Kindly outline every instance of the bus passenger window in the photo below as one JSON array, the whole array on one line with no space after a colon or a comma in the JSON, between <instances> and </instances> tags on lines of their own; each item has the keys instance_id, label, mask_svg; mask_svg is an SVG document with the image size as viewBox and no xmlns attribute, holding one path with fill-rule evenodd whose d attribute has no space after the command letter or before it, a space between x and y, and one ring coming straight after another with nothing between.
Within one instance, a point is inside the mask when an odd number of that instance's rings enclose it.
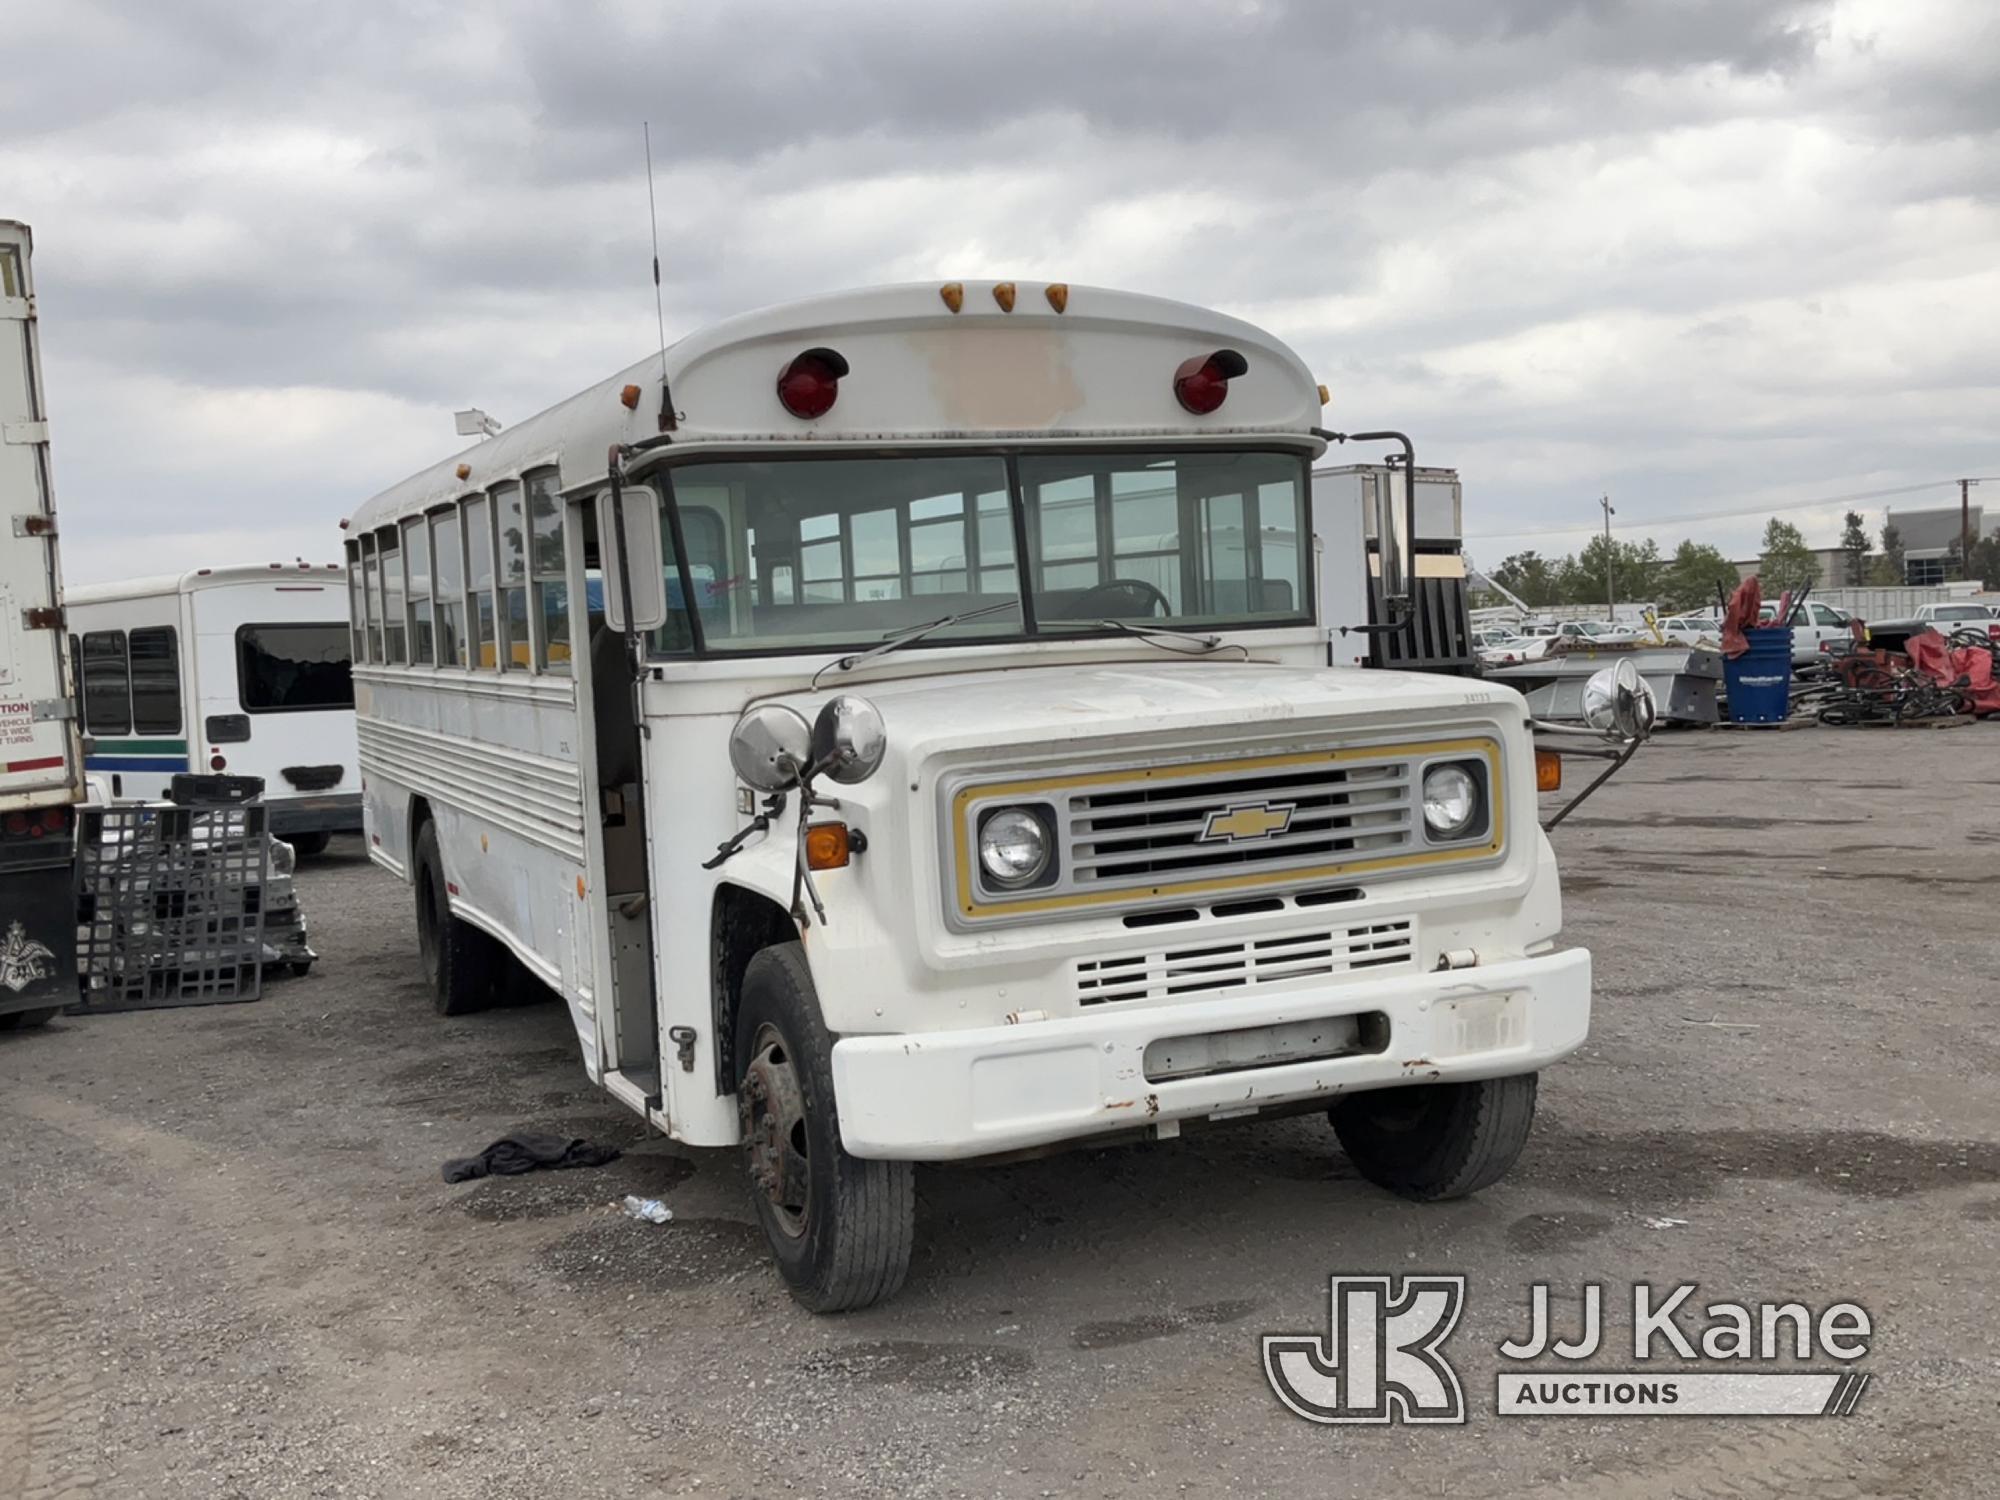
<instances>
[{"instance_id":1,"label":"bus passenger window","mask_svg":"<svg viewBox=\"0 0 2000 1500\"><path fill-rule=\"evenodd\" d=\"M133 729L136 734L179 734L182 716L176 633L172 626L133 629L128 638Z\"/></svg>"},{"instance_id":2,"label":"bus passenger window","mask_svg":"<svg viewBox=\"0 0 2000 1500\"><path fill-rule=\"evenodd\" d=\"M435 643L438 666L464 666L466 661L464 646L463 562L459 536L458 515L455 506L433 512L430 518L433 568Z\"/></svg>"},{"instance_id":3,"label":"bus passenger window","mask_svg":"<svg viewBox=\"0 0 2000 1500\"><path fill-rule=\"evenodd\" d=\"M1051 480L1035 487L1029 510L1033 533L1040 538L1041 586L1046 589L1087 590L1104 581L1099 559L1098 517L1095 487L1092 475L1084 474Z\"/></svg>"},{"instance_id":4,"label":"bus passenger window","mask_svg":"<svg viewBox=\"0 0 2000 1500\"><path fill-rule=\"evenodd\" d=\"M86 729L91 735L130 733L131 721L128 667L124 631L86 632L82 638L82 681Z\"/></svg>"},{"instance_id":5,"label":"bus passenger window","mask_svg":"<svg viewBox=\"0 0 2000 1500\"><path fill-rule=\"evenodd\" d=\"M383 527L377 536L383 591L385 662L400 665L407 661L405 645L405 580L397 526Z\"/></svg>"},{"instance_id":6,"label":"bus passenger window","mask_svg":"<svg viewBox=\"0 0 2000 1500\"><path fill-rule=\"evenodd\" d=\"M470 611L468 625L471 658L475 667L489 669L497 667L493 587L494 577L494 553L489 504L485 496L466 501L463 512Z\"/></svg>"},{"instance_id":7,"label":"bus passenger window","mask_svg":"<svg viewBox=\"0 0 2000 1500\"><path fill-rule=\"evenodd\" d=\"M977 521L975 532L977 572L976 592L1013 594L1019 591L1014 561L1015 554L1012 512L1008 493L1004 490L981 493L976 497Z\"/></svg>"},{"instance_id":8,"label":"bus passenger window","mask_svg":"<svg viewBox=\"0 0 2000 1500\"><path fill-rule=\"evenodd\" d=\"M536 610L541 630L536 666L551 673L566 674L570 671L571 644L564 537L564 510L554 473L545 473L527 478L527 502L531 525L531 576Z\"/></svg>"},{"instance_id":9,"label":"bus passenger window","mask_svg":"<svg viewBox=\"0 0 2000 1500\"><path fill-rule=\"evenodd\" d=\"M661 534L668 611L663 625L648 633L649 651L654 654L685 654L693 651L693 635L671 525L663 507ZM693 509L683 514L683 524L694 560L689 569L696 594L705 601L705 608L720 609L726 621L727 600L716 591L718 571L714 564L701 561L705 551L710 558L721 556L721 521L713 511Z\"/></svg>"},{"instance_id":10,"label":"bus passenger window","mask_svg":"<svg viewBox=\"0 0 2000 1500\"><path fill-rule=\"evenodd\" d=\"M362 573L358 541L351 540L346 543L346 576L352 652L354 661L363 661L367 659L365 647L365 603L362 593Z\"/></svg>"},{"instance_id":11,"label":"bus passenger window","mask_svg":"<svg viewBox=\"0 0 2000 1500\"><path fill-rule=\"evenodd\" d=\"M371 535L361 538L367 621L368 661L379 664L384 660L382 630L382 603L379 568L375 538Z\"/></svg>"},{"instance_id":12,"label":"bus passenger window","mask_svg":"<svg viewBox=\"0 0 2000 1500\"><path fill-rule=\"evenodd\" d=\"M403 547L407 577L407 601L406 608L411 664L431 665L435 660L430 596L431 592L428 533L424 520L420 517L402 522Z\"/></svg>"},{"instance_id":13,"label":"bus passenger window","mask_svg":"<svg viewBox=\"0 0 2000 1500\"><path fill-rule=\"evenodd\" d=\"M492 492L499 558L499 603L497 624L497 650L503 670L527 670L530 654L526 588L526 534L521 487L517 482L495 486Z\"/></svg>"}]
</instances>

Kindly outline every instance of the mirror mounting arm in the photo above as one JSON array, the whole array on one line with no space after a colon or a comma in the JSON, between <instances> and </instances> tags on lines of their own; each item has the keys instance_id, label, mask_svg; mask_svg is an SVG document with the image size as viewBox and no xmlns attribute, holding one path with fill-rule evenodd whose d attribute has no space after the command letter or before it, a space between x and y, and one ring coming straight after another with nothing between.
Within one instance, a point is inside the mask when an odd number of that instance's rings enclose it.
<instances>
[{"instance_id":1,"label":"mirror mounting arm","mask_svg":"<svg viewBox=\"0 0 2000 1500\"><path fill-rule=\"evenodd\" d=\"M700 866L705 870L717 869L740 850L752 835L768 832L774 820L783 813L787 801L785 792L779 791L770 794L766 799L763 809L733 837L719 845L716 854Z\"/></svg>"},{"instance_id":2,"label":"mirror mounting arm","mask_svg":"<svg viewBox=\"0 0 2000 1500\"><path fill-rule=\"evenodd\" d=\"M1554 829L1630 761L1644 742L1641 738L1633 738L1607 767L1543 825L1545 831Z\"/></svg>"},{"instance_id":3,"label":"mirror mounting arm","mask_svg":"<svg viewBox=\"0 0 2000 1500\"><path fill-rule=\"evenodd\" d=\"M803 930L812 926L801 897L809 898L820 925L826 926L826 914L812 878L806 840L812 808L827 801L816 796L812 784L812 771L810 767L800 783L801 802L797 822L795 852L795 867L790 914Z\"/></svg>"}]
</instances>

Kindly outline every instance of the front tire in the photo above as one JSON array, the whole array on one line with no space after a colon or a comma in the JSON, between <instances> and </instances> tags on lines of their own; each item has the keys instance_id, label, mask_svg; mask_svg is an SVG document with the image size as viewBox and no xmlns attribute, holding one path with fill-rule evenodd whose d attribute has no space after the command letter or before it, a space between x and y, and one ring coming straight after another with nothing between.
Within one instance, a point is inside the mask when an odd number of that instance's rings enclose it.
<instances>
[{"instance_id":1,"label":"front tire","mask_svg":"<svg viewBox=\"0 0 2000 1500\"><path fill-rule=\"evenodd\" d=\"M1467 1196L1497 1182L1513 1166L1528 1138L1534 1117L1538 1078L1532 1073L1475 1082L1427 1084L1361 1092L1344 1097L1328 1111L1335 1132L1357 1170L1371 1183L1415 1201L1437 1201Z\"/></svg>"},{"instance_id":2,"label":"front tire","mask_svg":"<svg viewBox=\"0 0 2000 1500\"><path fill-rule=\"evenodd\" d=\"M832 1039L825 1029L804 951L794 942L761 949L746 968L737 1020L738 1100L753 1207L793 1298L816 1314L862 1309L895 1294L907 1274L914 1231L914 1169L909 1162L864 1160L851 1156L840 1143L831 1072Z\"/></svg>"},{"instance_id":3,"label":"front tire","mask_svg":"<svg viewBox=\"0 0 2000 1500\"><path fill-rule=\"evenodd\" d=\"M434 822L424 822L416 838L414 891L419 942L425 976L435 1009L442 1016L458 1016L484 1009L493 1002L500 952L493 938L452 914Z\"/></svg>"},{"instance_id":4,"label":"front tire","mask_svg":"<svg viewBox=\"0 0 2000 1500\"><path fill-rule=\"evenodd\" d=\"M316 857L324 852L329 845L331 834L325 830L292 834L285 840L292 844L296 856L301 859Z\"/></svg>"}]
</instances>

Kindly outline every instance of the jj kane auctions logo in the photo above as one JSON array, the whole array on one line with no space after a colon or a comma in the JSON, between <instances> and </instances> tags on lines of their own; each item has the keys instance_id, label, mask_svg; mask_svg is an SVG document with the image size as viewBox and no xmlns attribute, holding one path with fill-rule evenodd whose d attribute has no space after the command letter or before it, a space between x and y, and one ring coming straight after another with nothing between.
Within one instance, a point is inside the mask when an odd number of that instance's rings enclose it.
<instances>
[{"instance_id":1,"label":"jj kane auctions logo","mask_svg":"<svg viewBox=\"0 0 2000 1500\"><path fill-rule=\"evenodd\" d=\"M1857 1360L1867 1355L1873 1325L1866 1311L1853 1302L1834 1303L1816 1313L1803 1303L1711 1302L1696 1308L1692 1282L1663 1291L1639 1282L1631 1290L1630 1348L1632 1361L1678 1360L1683 1366L1612 1370L1567 1367L1606 1352L1603 1285L1584 1285L1574 1338L1557 1335L1546 1283L1530 1287L1527 1331L1498 1345L1503 1359L1537 1366L1499 1372L1494 1410L1500 1415L1846 1415L1854 1409L1871 1378L1865 1373L1776 1367L1778 1361ZM1382 1276L1337 1274L1331 1278L1328 1333L1270 1334L1262 1339L1264 1373L1278 1399L1293 1413L1314 1423L1465 1423L1467 1407L1458 1374L1443 1351L1466 1306L1466 1277L1443 1275Z\"/></svg>"}]
</instances>

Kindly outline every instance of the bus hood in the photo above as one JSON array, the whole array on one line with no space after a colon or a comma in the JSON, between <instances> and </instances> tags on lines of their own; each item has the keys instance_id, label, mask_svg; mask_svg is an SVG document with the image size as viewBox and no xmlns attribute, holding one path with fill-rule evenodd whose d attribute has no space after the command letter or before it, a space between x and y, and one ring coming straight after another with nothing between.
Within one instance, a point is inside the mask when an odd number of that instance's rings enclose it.
<instances>
[{"instance_id":1,"label":"bus hood","mask_svg":"<svg viewBox=\"0 0 2000 1500\"><path fill-rule=\"evenodd\" d=\"M1469 719L1522 723L1526 717L1523 699L1513 689L1460 677L1366 669L1297 667L1232 661L1038 667L1027 669L961 673L839 686L837 691L865 698L879 708L888 732L891 755L903 759L969 748L1056 744L1073 740L1174 741L1218 735L1260 737L1260 727L1282 737L1288 725L1343 723L1358 729L1427 720L1434 724ZM828 694L803 706L809 719Z\"/></svg>"}]
</instances>

